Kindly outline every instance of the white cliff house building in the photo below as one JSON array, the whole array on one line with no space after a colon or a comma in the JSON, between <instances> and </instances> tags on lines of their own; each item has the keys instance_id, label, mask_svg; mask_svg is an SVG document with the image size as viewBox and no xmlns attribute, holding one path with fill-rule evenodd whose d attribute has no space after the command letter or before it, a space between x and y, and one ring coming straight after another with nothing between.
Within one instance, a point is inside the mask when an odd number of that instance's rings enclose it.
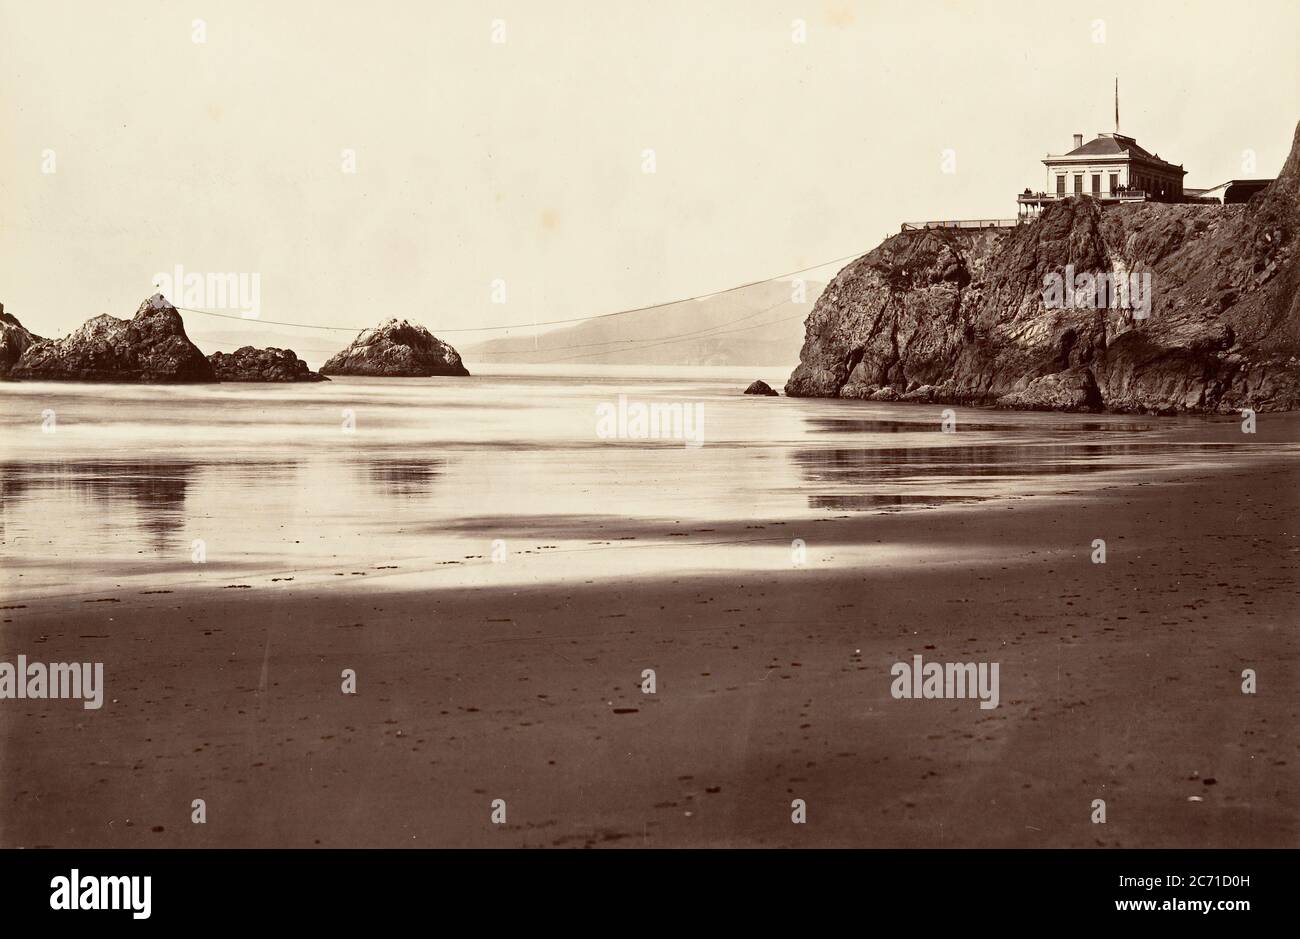
<instances>
[{"instance_id":1,"label":"white cliff house building","mask_svg":"<svg viewBox=\"0 0 1300 939\"><path fill-rule=\"evenodd\" d=\"M941 228L1008 228L1030 221L1048 204L1070 198L1085 197L1107 205L1135 202L1218 204L1244 203L1268 186L1273 179L1231 179L1211 189L1189 188L1184 185L1186 170L1145 149L1135 139L1119 132L1118 82L1116 82L1115 132L1098 134L1085 144L1082 134L1074 134L1072 149L1062 154L1048 153L1042 161L1046 169L1045 187L1037 191L1027 188L1017 195L1018 215L1015 219L995 218L956 220L949 219L902 223L901 231Z\"/></svg>"},{"instance_id":2,"label":"white cliff house building","mask_svg":"<svg viewBox=\"0 0 1300 939\"><path fill-rule=\"evenodd\" d=\"M1040 210L1044 204L1069 197L1085 195L1103 201L1146 201L1179 202L1184 200L1183 179L1187 171L1180 165L1175 165L1146 150L1133 138L1116 133L1101 133L1085 145L1081 134L1074 135L1074 147L1066 153L1058 155L1048 154L1042 161L1046 167L1046 187L1038 192L1025 191L1018 198L1022 213Z\"/></svg>"}]
</instances>

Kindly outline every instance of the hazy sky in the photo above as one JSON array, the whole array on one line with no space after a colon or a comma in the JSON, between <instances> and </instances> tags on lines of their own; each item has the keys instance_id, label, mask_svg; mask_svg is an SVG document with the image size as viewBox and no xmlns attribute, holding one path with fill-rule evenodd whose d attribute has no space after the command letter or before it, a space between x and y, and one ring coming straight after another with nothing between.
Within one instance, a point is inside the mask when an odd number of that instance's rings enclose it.
<instances>
[{"instance_id":1,"label":"hazy sky","mask_svg":"<svg viewBox=\"0 0 1300 939\"><path fill-rule=\"evenodd\" d=\"M0 302L37 332L56 336L95 314L131 315L159 270L260 273L262 319L361 327L394 315L418 320L456 344L493 335L450 330L585 315L699 294L869 249L906 219L1015 216L1015 192L1044 185L1043 155L1068 150L1071 134L1112 130L1112 80L1120 73L1122 130L1189 171L1187 185L1205 187L1242 174L1242 150L1256 151L1260 177L1277 173L1300 115L1300 3L1294 2L817 2L396 2L219 2L0 0ZM186 315L192 332L231 323ZM493 280L505 280L507 303L492 303ZM956 173L943 173L944 149L956 151ZM344 149L355 150L355 174L342 172ZM806 22L806 43L793 42L796 19ZM204 20L207 41L195 43L195 19ZM647 149L653 149L656 173L642 172Z\"/></svg>"}]
</instances>

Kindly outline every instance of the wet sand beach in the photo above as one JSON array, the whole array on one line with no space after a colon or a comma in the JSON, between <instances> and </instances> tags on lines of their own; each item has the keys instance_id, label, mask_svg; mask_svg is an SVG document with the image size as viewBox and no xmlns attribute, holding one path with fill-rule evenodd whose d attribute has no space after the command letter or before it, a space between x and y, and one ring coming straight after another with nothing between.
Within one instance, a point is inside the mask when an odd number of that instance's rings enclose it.
<instances>
[{"instance_id":1,"label":"wet sand beach","mask_svg":"<svg viewBox=\"0 0 1300 939\"><path fill-rule=\"evenodd\" d=\"M572 578L512 574L483 556L341 565L314 578L259 569L198 584L188 572L5 601L0 657L105 663L105 707L91 712L73 701L5 701L0 707L0 753L5 763L0 846L114 846L1296 846L1300 644L1296 635L1298 474L1293 456L1261 454L1168 472L1123 473L1080 489L892 511L827 511L819 515L666 519L565 516L595 551L663 552L662 540L727 544L729 554L807 542L803 566L651 572L635 576L586 576L574 546ZM1000 662L1000 705L987 711L974 700L894 700L889 668L919 653L928 660ZM563 521L537 517L483 525L507 540L521 563L568 565L561 554L541 559ZM1278 418L1269 432L1293 441L1294 422ZM357 694L340 693L342 670L355 669ZM1243 695L1241 672L1256 669L1258 693ZM1216 424L1201 435L1230 440L1236 425ZM792 800L805 800L807 824L791 824ZM192 824L192 800L206 801L207 823ZM495 799L506 801L506 824L490 822ZM1096 538L1107 542L1106 564L1091 563ZM643 669L655 670L656 693L642 694ZM1106 801L1106 824L1092 823L1094 799ZM451 561L480 575L461 580Z\"/></svg>"}]
</instances>

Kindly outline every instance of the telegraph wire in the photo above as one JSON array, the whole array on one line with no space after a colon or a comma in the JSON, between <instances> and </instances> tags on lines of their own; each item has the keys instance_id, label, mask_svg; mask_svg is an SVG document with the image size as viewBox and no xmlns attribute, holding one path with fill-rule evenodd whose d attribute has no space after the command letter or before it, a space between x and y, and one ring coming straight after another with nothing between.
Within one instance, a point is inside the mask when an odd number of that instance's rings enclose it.
<instances>
[{"instance_id":1,"label":"telegraph wire","mask_svg":"<svg viewBox=\"0 0 1300 939\"><path fill-rule=\"evenodd\" d=\"M703 337L707 338L754 329L804 317L804 313L800 312L789 316L784 316L767 322L754 324L733 329L722 330ZM543 360L537 364L542 364L616 353L624 350L616 349L609 349L595 352L569 356L564 356ZM687 334L683 336L666 337L655 340L648 346L639 346L638 350L679 342L693 334ZM732 324L724 323L712 328L718 329ZM766 312L774 307L770 307L760 312ZM561 349L553 349L548 351L564 351Z\"/></svg>"},{"instance_id":2,"label":"telegraph wire","mask_svg":"<svg viewBox=\"0 0 1300 939\"><path fill-rule=\"evenodd\" d=\"M759 316L787 302L782 300L773 304L735 319L716 324L712 326L686 333L669 336L652 336L641 338L625 338L608 340L597 342L537 349L512 349L496 351L485 349L478 351L480 356L493 357L505 355L529 355L577 349L592 348L600 346L617 346L621 344L634 344L664 340L675 340L697 336ZM612 353L620 350L611 348L603 351ZM759 326L769 324L755 324L754 329Z\"/></svg>"},{"instance_id":3,"label":"telegraph wire","mask_svg":"<svg viewBox=\"0 0 1300 939\"><path fill-rule=\"evenodd\" d=\"M500 331L515 329L523 330L541 327L586 322L648 311L718 296L766 283L783 279L859 257L860 252L819 263L784 273L722 289L678 299L588 316L546 321L495 326L429 329L435 334ZM240 315L176 306L177 310L214 317L238 320L247 324L256 324L357 333L363 332L373 327L347 327L246 318Z\"/></svg>"}]
</instances>

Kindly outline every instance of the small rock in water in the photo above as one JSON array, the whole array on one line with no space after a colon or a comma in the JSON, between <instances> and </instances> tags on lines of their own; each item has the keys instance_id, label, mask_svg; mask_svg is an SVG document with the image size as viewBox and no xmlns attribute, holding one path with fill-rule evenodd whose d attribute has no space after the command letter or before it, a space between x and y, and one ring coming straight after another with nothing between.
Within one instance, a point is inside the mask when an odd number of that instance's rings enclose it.
<instances>
[{"instance_id":1,"label":"small rock in water","mask_svg":"<svg viewBox=\"0 0 1300 939\"><path fill-rule=\"evenodd\" d=\"M743 394L750 395L777 396L778 392L774 390L765 382L761 380L756 380L748 386Z\"/></svg>"}]
</instances>

